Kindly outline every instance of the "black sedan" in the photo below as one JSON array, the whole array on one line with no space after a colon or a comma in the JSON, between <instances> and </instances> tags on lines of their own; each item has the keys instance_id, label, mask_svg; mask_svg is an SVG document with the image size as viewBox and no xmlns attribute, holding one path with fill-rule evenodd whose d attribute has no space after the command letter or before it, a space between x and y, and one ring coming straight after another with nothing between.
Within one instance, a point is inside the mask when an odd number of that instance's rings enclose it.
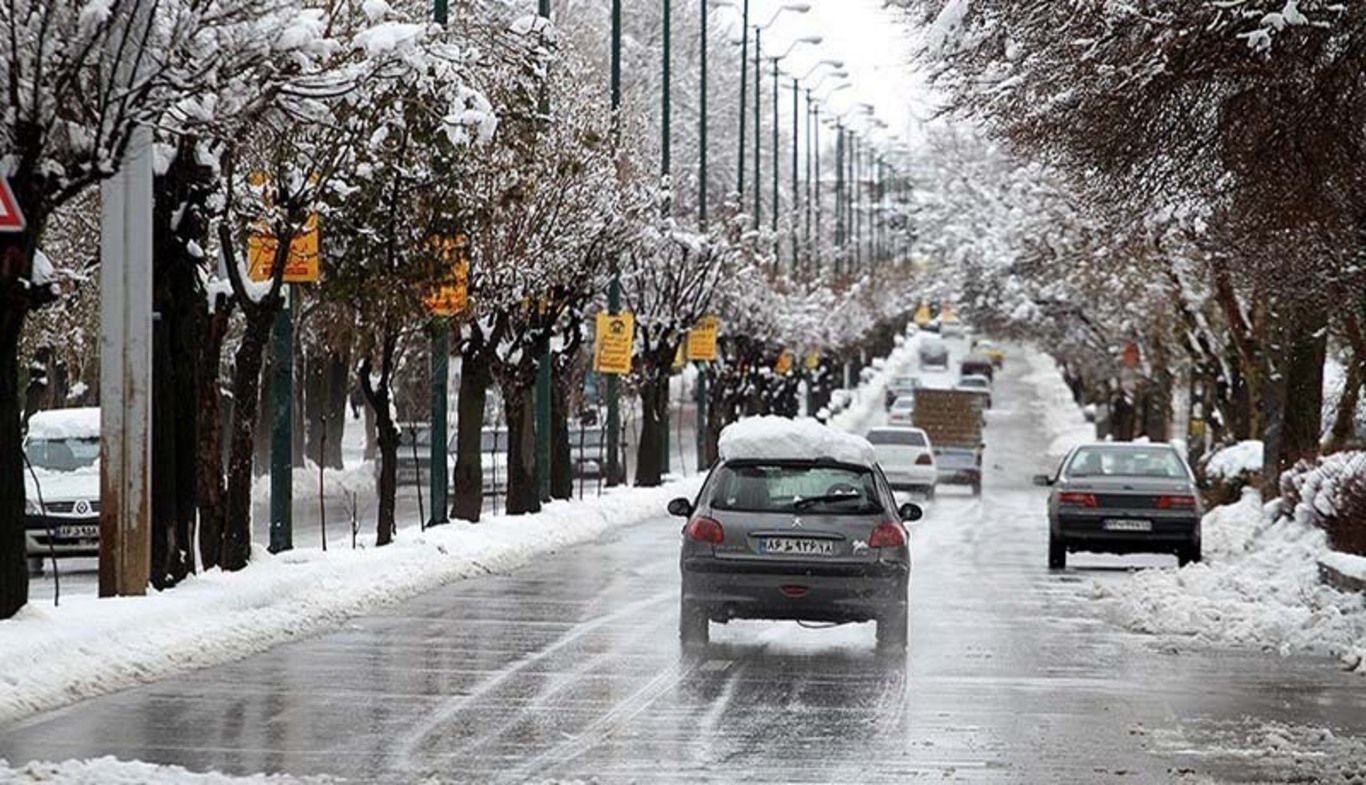
<instances>
[{"instance_id":1,"label":"black sedan","mask_svg":"<svg viewBox=\"0 0 1366 785\"><path fill-rule=\"evenodd\" d=\"M1074 447L1062 461L1056 474L1035 476L1036 484L1052 487L1048 502L1049 535L1049 568L1064 569L1069 550L1123 554L1145 552L1174 553L1182 565L1201 560L1200 524L1203 508L1193 474L1178 450L1167 444L1096 443Z\"/></svg>"}]
</instances>

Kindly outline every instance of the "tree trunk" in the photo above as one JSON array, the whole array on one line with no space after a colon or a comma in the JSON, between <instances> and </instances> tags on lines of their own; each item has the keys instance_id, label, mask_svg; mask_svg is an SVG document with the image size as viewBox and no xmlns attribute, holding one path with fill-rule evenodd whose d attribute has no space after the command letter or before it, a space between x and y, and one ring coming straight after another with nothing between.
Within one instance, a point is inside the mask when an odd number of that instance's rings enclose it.
<instances>
[{"instance_id":1,"label":"tree trunk","mask_svg":"<svg viewBox=\"0 0 1366 785\"><path fill-rule=\"evenodd\" d=\"M451 519L478 522L483 502L482 434L488 388L492 381L490 357L479 348L466 351L461 360L461 370L457 404L457 433L455 462L453 470L453 482L454 490L450 515Z\"/></svg>"},{"instance_id":2,"label":"tree trunk","mask_svg":"<svg viewBox=\"0 0 1366 785\"><path fill-rule=\"evenodd\" d=\"M645 379L639 388L642 407L641 432L638 446L635 484L640 487L656 487L662 483L663 451L665 447L665 432L668 427L667 416L669 366L656 363L646 369Z\"/></svg>"},{"instance_id":3,"label":"tree trunk","mask_svg":"<svg viewBox=\"0 0 1366 785\"><path fill-rule=\"evenodd\" d=\"M376 527L376 546L391 544L396 527L396 474L400 434L387 409L388 391L382 387L377 393L383 407L375 406L378 446L380 457L380 468L377 486L378 500Z\"/></svg>"},{"instance_id":4,"label":"tree trunk","mask_svg":"<svg viewBox=\"0 0 1366 785\"><path fill-rule=\"evenodd\" d=\"M260 303L249 316L242 341L234 355L235 363L232 388L235 405L230 438L227 491L221 564L225 570L234 571L244 568L249 561L251 538L252 483L254 476L254 451L262 384L261 375L265 351L276 312L284 302L281 297L270 304Z\"/></svg>"},{"instance_id":5,"label":"tree trunk","mask_svg":"<svg viewBox=\"0 0 1366 785\"><path fill-rule=\"evenodd\" d=\"M508 426L507 513L513 515L539 512L541 507L537 485L537 478L535 462L535 445L534 398L532 385L524 384L520 374L515 374L516 378L502 385Z\"/></svg>"},{"instance_id":6,"label":"tree trunk","mask_svg":"<svg viewBox=\"0 0 1366 785\"><path fill-rule=\"evenodd\" d=\"M1320 308L1315 308L1295 319L1288 359L1281 377L1285 379L1284 420L1279 456L1279 466L1282 472L1301 459L1310 459L1318 455L1322 433L1322 385L1327 343L1327 312Z\"/></svg>"},{"instance_id":7,"label":"tree trunk","mask_svg":"<svg viewBox=\"0 0 1366 785\"><path fill-rule=\"evenodd\" d=\"M570 409L568 376L572 375L571 362L566 358L557 358L552 364L553 370L551 404L551 432L550 493L552 498L565 500L573 498L574 478L573 454L570 443L569 430Z\"/></svg>"},{"instance_id":8,"label":"tree trunk","mask_svg":"<svg viewBox=\"0 0 1366 785\"><path fill-rule=\"evenodd\" d=\"M320 380L322 401L314 407L314 413L322 420L318 425L319 430L326 432L326 440L323 451L323 463L327 468L338 469L344 468L342 444L345 428L350 356L350 344L327 352L321 363ZM317 444L313 443L310 455L318 455ZM310 436L316 442L318 435L310 431Z\"/></svg>"},{"instance_id":9,"label":"tree trunk","mask_svg":"<svg viewBox=\"0 0 1366 785\"><path fill-rule=\"evenodd\" d=\"M266 350L260 362L258 392L255 411L253 451L253 471L256 476L267 475L271 464L273 410L271 393L274 376L274 353L269 350L269 341L270 335L269 330L263 340Z\"/></svg>"},{"instance_id":10,"label":"tree trunk","mask_svg":"<svg viewBox=\"0 0 1366 785\"><path fill-rule=\"evenodd\" d=\"M24 321L26 305L15 303L13 297L8 297L0 314L0 620L11 617L28 602L28 575L25 548L24 522L25 488L23 480L22 437L20 419L18 344ZM0 254L15 253L0 243ZM14 257L7 256L4 265L9 266Z\"/></svg>"},{"instance_id":11,"label":"tree trunk","mask_svg":"<svg viewBox=\"0 0 1366 785\"><path fill-rule=\"evenodd\" d=\"M223 440L224 418L221 407L219 372L222 347L232 310L226 297L219 295L210 318L202 350L198 355L198 388L196 398L201 419L197 444L197 501L200 531L199 541L201 566L206 569L220 565L226 517Z\"/></svg>"}]
</instances>

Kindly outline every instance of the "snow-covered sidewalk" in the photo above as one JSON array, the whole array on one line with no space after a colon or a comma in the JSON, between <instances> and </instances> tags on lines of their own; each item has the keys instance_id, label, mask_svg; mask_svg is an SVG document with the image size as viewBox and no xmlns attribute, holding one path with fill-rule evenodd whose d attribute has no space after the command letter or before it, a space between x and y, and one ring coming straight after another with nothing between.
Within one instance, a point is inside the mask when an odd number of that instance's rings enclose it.
<instances>
[{"instance_id":1,"label":"snow-covered sidewalk","mask_svg":"<svg viewBox=\"0 0 1366 785\"><path fill-rule=\"evenodd\" d=\"M7 785L320 785L337 782L331 778L297 778L284 775L254 775L246 777L237 777L215 772L197 773L178 766L165 766L133 761L120 761L110 756L87 760L72 760L59 763L33 762L13 769L0 759L0 783Z\"/></svg>"},{"instance_id":2,"label":"snow-covered sidewalk","mask_svg":"<svg viewBox=\"0 0 1366 785\"><path fill-rule=\"evenodd\" d=\"M71 597L57 609L32 603L12 619L0 622L0 723L186 670L230 661L334 625L341 620L469 576L515 569L544 553L587 542L612 529L663 516L668 499L695 494L700 480L691 477L656 488L617 488L589 500L551 503L540 514L517 517L489 516L480 525L458 522L422 531L415 526L401 528L394 543L383 548L337 549L301 548L273 556L258 547L248 568L231 574L216 570L193 576L173 590L140 598Z\"/></svg>"},{"instance_id":3,"label":"snow-covered sidewalk","mask_svg":"<svg viewBox=\"0 0 1366 785\"><path fill-rule=\"evenodd\" d=\"M1087 421L1080 407L1076 404L1071 390L1064 381L1060 369L1052 358L1033 347L1026 347L1025 358L1031 370L1024 381L1034 387L1038 397L1038 407L1042 425L1049 440L1046 455L1061 459L1074 444L1096 441L1096 430L1094 424Z\"/></svg>"}]
</instances>

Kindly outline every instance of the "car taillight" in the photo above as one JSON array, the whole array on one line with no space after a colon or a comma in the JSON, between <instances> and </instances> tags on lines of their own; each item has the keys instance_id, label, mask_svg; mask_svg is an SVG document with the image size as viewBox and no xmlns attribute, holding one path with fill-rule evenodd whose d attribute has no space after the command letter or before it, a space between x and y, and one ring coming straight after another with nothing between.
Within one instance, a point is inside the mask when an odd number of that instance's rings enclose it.
<instances>
[{"instance_id":1,"label":"car taillight","mask_svg":"<svg viewBox=\"0 0 1366 785\"><path fill-rule=\"evenodd\" d=\"M685 535L694 541L718 544L722 543L724 539L724 531L722 525L716 520L705 517L699 517L691 520L685 528Z\"/></svg>"},{"instance_id":2,"label":"car taillight","mask_svg":"<svg viewBox=\"0 0 1366 785\"><path fill-rule=\"evenodd\" d=\"M1196 506L1196 500L1194 496L1186 495L1177 495L1175 496L1159 496L1156 501L1156 505L1158 509L1180 509L1193 510Z\"/></svg>"},{"instance_id":3,"label":"car taillight","mask_svg":"<svg viewBox=\"0 0 1366 785\"><path fill-rule=\"evenodd\" d=\"M1098 507L1098 503L1096 497L1089 493L1069 492L1058 493L1058 501L1060 505L1071 506L1082 506L1092 508Z\"/></svg>"},{"instance_id":4,"label":"car taillight","mask_svg":"<svg viewBox=\"0 0 1366 785\"><path fill-rule=\"evenodd\" d=\"M884 522L874 528L869 538L869 546L874 548L893 547L903 547L906 543L904 533L900 524L892 522Z\"/></svg>"},{"instance_id":5,"label":"car taillight","mask_svg":"<svg viewBox=\"0 0 1366 785\"><path fill-rule=\"evenodd\" d=\"M921 453L915 461L916 465L932 465L932 456L928 453Z\"/></svg>"}]
</instances>

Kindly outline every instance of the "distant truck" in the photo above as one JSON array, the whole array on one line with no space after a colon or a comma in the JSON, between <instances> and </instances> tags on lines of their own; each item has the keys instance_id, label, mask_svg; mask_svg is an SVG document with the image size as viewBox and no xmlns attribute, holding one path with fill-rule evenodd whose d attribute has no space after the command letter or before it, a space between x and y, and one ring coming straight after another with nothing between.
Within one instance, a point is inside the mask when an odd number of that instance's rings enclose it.
<instances>
[{"instance_id":1,"label":"distant truck","mask_svg":"<svg viewBox=\"0 0 1366 785\"><path fill-rule=\"evenodd\" d=\"M912 423L929 434L938 470L938 482L942 484L961 484L970 486L974 495L980 495L981 489L983 441L982 437L984 396L970 390L922 388L916 391L916 402Z\"/></svg>"}]
</instances>

